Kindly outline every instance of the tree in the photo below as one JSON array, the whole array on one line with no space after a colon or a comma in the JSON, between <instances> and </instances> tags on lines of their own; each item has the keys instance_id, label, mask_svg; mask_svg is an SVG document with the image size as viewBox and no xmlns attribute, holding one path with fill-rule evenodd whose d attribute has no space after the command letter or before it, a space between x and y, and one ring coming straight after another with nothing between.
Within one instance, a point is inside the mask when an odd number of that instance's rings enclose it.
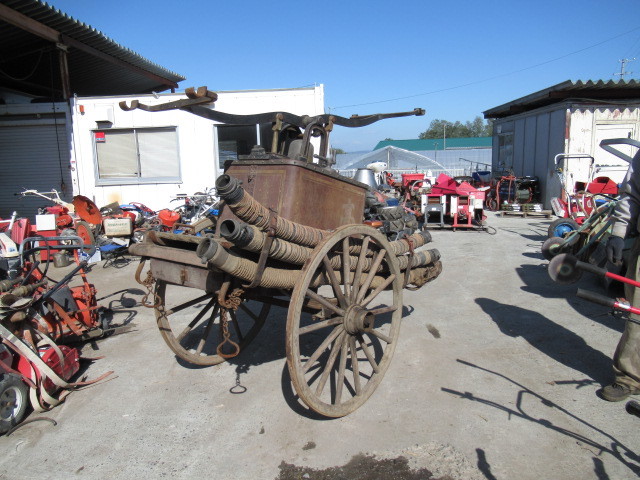
<instances>
[{"instance_id":1,"label":"tree","mask_svg":"<svg viewBox=\"0 0 640 480\"><path fill-rule=\"evenodd\" d=\"M347 153L342 149L338 148L334 148L332 149L335 154L343 154Z\"/></svg>"},{"instance_id":2,"label":"tree","mask_svg":"<svg viewBox=\"0 0 640 480\"><path fill-rule=\"evenodd\" d=\"M477 137L492 136L493 127L491 121L484 121L481 116L476 116L473 121L468 121L463 124L459 121L453 123L446 120L434 119L430 124L427 130L419 134L419 139L455 138L470 137Z\"/></svg>"}]
</instances>

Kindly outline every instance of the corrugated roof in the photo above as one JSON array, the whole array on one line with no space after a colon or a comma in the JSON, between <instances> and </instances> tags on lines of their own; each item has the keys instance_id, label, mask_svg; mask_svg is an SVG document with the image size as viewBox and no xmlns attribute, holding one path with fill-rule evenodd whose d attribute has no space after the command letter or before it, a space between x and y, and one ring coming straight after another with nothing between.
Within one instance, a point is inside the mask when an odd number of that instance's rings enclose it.
<instances>
[{"instance_id":1,"label":"corrugated roof","mask_svg":"<svg viewBox=\"0 0 640 480\"><path fill-rule=\"evenodd\" d=\"M177 87L177 82L184 81L184 77L145 58L132 50L121 45L94 28L64 13L45 2L34 0L0 0L0 4L44 26L43 30L49 33L53 30L61 35L60 43L68 43L68 63L72 90L79 95L111 95L145 93ZM58 68L57 53L53 41L19 26L13 21L0 15L0 85L38 95L52 88L52 68ZM60 86L53 84L54 91Z\"/></svg>"},{"instance_id":2,"label":"corrugated roof","mask_svg":"<svg viewBox=\"0 0 640 480\"><path fill-rule=\"evenodd\" d=\"M392 146L411 151L444 150L446 145L446 149L477 148L488 148L492 146L492 137L476 137L452 138L441 139L417 139L395 140L387 140L381 141L375 146L374 151L388 146Z\"/></svg>"},{"instance_id":3,"label":"corrugated roof","mask_svg":"<svg viewBox=\"0 0 640 480\"><path fill-rule=\"evenodd\" d=\"M521 113L545 106L571 99L591 101L595 100L599 101L608 100L614 101L635 100L640 100L640 80L631 79L627 81L623 80L595 81L573 81L569 80L493 108L483 112L485 118L500 118Z\"/></svg>"}]
</instances>

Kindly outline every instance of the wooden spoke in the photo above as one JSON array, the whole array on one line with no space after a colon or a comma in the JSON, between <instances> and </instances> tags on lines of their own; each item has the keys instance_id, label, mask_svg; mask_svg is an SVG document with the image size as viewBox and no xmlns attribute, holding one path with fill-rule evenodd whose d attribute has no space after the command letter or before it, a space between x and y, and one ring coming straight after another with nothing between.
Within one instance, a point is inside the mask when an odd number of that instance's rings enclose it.
<instances>
[{"instance_id":1,"label":"wooden spoke","mask_svg":"<svg viewBox=\"0 0 640 480\"><path fill-rule=\"evenodd\" d=\"M212 294L206 294L199 297L167 310L166 309L164 313L167 315L171 315L177 313L202 301L208 298L212 297Z\"/></svg>"},{"instance_id":2,"label":"wooden spoke","mask_svg":"<svg viewBox=\"0 0 640 480\"><path fill-rule=\"evenodd\" d=\"M363 284L360 288L356 297L355 303L361 303L372 281L376 274L377 270L381 263L384 257L386 252L383 250L377 253L373 263L369 272Z\"/></svg>"},{"instance_id":3,"label":"wooden spoke","mask_svg":"<svg viewBox=\"0 0 640 480\"><path fill-rule=\"evenodd\" d=\"M365 307L373 300L395 280L396 276L392 273L388 278L384 280L381 284L364 299L362 301L360 306Z\"/></svg>"},{"instance_id":4,"label":"wooden spoke","mask_svg":"<svg viewBox=\"0 0 640 480\"><path fill-rule=\"evenodd\" d=\"M350 279L350 266L349 243L349 237L345 237L342 242L342 274L344 289L344 295L349 297L351 288Z\"/></svg>"},{"instance_id":5,"label":"wooden spoke","mask_svg":"<svg viewBox=\"0 0 640 480\"><path fill-rule=\"evenodd\" d=\"M338 372L338 376L336 384L336 392L334 404L340 404L342 396L342 391L344 386L345 380L345 374L347 359L347 355L349 344L349 338L343 338L342 341L340 355L340 362Z\"/></svg>"},{"instance_id":6,"label":"wooden spoke","mask_svg":"<svg viewBox=\"0 0 640 480\"><path fill-rule=\"evenodd\" d=\"M330 282L331 286L338 301L340 305L343 309L347 307L347 302L344 296L339 283L337 279L334 271L330 263L329 259L326 254L323 258L323 265L325 273Z\"/></svg>"},{"instance_id":7,"label":"wooden spoke","mask_svg":"<svg viewBox=\"0 0 640 480\"><path fill-rule=\"evenodd\" d=\"M302 335L331 326L342 324L344 318L340 317L335 317L330 319L321 321L315 323L299 329L299 335Z\"/></svg>"},{"instance_id":8,"label":"wooden spoke","mask_svg":"<svg viewBox=\"0 0 640 480\"><path fill-rule=\"evenodd\" d=\"M199 355L201 354L204 347L207 339L209 335L210 331L215 319L214 315L212 315L208 321L208 322L205 328L202 336L196 350L196 354Z\"/></svg>"},{"instance_id":9,"label":"wooden spoke","mask_svg":"<svg viewBox=\"0 0 640 480\"><path fill-rule=\"evenodd\" d=\"M353 301L359 289L360 281L360 277L362 273L367 254L370 238L369 236L365 236L362 243L361 249L357 263L355 272L353 278L352 286L351 287L350 300Z\"/></svg>"},{"instance_id":10,"label":"wooden spoke","mask_svg":"<svg viewBox=\"0 0 640 480\"><path fill-rule=\"evenodd\" d=\"M155 309L156 319L159 330L164 340L176 356L189 363L196 365L214 365L224 362L226 359L218 355L216 349L222 340L221 329L212 327L217 323L221 326L220 317L220 306L217 302L217 297L210 293L200 295L171 309L165 309L166 302L176 298L183 298L189 293L194 291L190 288L172 284L160 280L156 281L156 294L159 299L159 304ZM271 305L253 301L241 304L241 308L231 314L231 322L234 326L230 330L231 340L238 344L241 350L254 339L264 324ZM199 306L205 298L210 300L203 307ZM210 315L207 321L202 320L209 311Z\"/></svg>"},{"instance_id":11,"label":"wooden spoke","mask_svg":"<svg viewBox=\"0 0 640 480\"><path fill-rule=\"evenodd\" d=\"M310 289L307 288L306 295L332 311L338 315L343 316L345 312L344 310L334 305L322 296L316 293Z\"/></svg>"},{"instance_id":12,"label":"wooden spoke","mask_svg":"<svg viewBox=\"0 0 640 480\"><path fill-rule=\"evenodd\" d=\"M379 373L379 368L377 362L376 364L375 358L373 354L366 343L361 335L357 335L356 337L361 346L364 353L375 373Z\"/></svg>"},{"instance_id":13,"label":"wooden spoke","mask_svg":"<svg viewBox=\"0 0 640 480\"><path fill-rule=\"evenodd\" d=\"M343 332L343 328L341 326L337 326L332 332L322 343L314 352L304 364L303 367L303 371L306 373L331 343L335 338Z\"/></svg>"},{"instance_id":14,"label":"wooden spoke","mask_svg":"<svg viewBox=\"0 0 640 480\"><path fill-rule=\"evenodd\" d=\"M395 306L385 306L387 307L382 307L375 309L370 310L370 313L377 316L378 315L391 312L394 312L399 308Z\"/></svg>"},{"instance_id":15,"label":"wooden spoke","mask_svg":"<svg viewBox=\"0 0 640 480\"><path fill-rule=\"evenodd\" d=\"M239 307L241 309L250 317L255 321L259 321L259 316L253 312L247 307L245 303L241 303Z\"/></svg>"},{"instance_id":16,"label":"wooden spoke","mask_svg":"<svg viewBox=\"0 0 640 480\"><path fill-rule=\"evenodd\" d=\"M180 334L177 338L179 342L180 341L185 338L187 334L191 331L196 324L200 322L200 321L211 307L214 305L215 301L213 298L196 316L193 321L190 322ZM216 315L218 308L217 304L212 315Z\"/></svg>"},{"instance_id":17,"label":"wooden spoke","mask_svg":"<svg viewBox=\"0 0 640 480\"><path fill-rule=\"evenodd\" d=\"M393 342L393 339L390 337L377 330L373 329L369 333L373 334L373 335L389 344Z\"/></svg>"},{"instance_id":18,"label":"wooden spoke","mask_svg":"<svg viewBox=\"0 0 640 480\"><path fill-rule=\"evenodd\" d=\"M241 331L239 323L237 317L236 312L231 309L229 310L228 311L229 315L231 318L234 329L240 341L244 341L244 337Z\"/></svg>"},{"instance_id":19,"label":"wooden spoke","mask_svg":"<svg viewBox=\"0 0 640 480\"><path fill-rule=\"evenodd\" d=\"M321 394L332 370L338 355L341 349L341 343L344 337L345 333L343 330L338 336L334 342L333 342L329 357L322 374L317 384L316 391L316 396Z\"/></svg>"},{"instance_id":20,"label":"wooden spoke","mask_svg":"<svg viewBox=\"0 0 640 480\"><path fill-rule=\"evenodd\" d=\"M376 389L387 370L397 343L402 312L402 278L397 259L384 235L367 225L348 225L335 230L318 245L304 266L292 293L287 322L287 362L292 383L301 401L320 414L331 417L343 416L362 406ZM330 259L334 253L341 256L342 267L339 273L331 268ZM372 323L376 315L387 314L378 329ZM384 277L373 291L369 291L378 270L378 275ZM358 245L360 249L353 258L349 254L351 243ZM324 283L319 286L316 282L319 277ZM312 303L315 311L305 308ZM323 296L318 292L325 292L328 296Z\"/></svg>"},{"instance_id":21,"label":"wooden spoke","mask_svg":"<svg viewBox=\"0 0 640 480\"><path fill-rule=\"evenodd\" d=\"M354 388L357 396L361 395L362 390L361 386L359 369L358 365L357 350L355 339L352 335L349 339L349 346L351 354L351 359L352 369L354 381Z\"/></svg>"}]
</instances>

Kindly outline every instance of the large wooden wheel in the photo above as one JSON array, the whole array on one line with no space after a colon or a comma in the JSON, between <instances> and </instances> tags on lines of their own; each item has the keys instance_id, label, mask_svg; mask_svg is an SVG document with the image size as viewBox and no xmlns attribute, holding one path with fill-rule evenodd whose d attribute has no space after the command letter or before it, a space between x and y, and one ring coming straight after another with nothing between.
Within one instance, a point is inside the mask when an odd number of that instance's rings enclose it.
<instances>
[{"instance_id":1,"label":"large wooden wheel","mask_svg":"<svg viewBox=\"0 0 640 480\"><path fill-rule=\"evenodd\" d=\"M262 327L269 312L270 305L254 301L241 303L237 310L223 308L218 302L216 294L197 292L193 288L177 286L158 279L155 290L157 301L155 311L157 324L161 334L166 343L177 356L187 362L197 365L206 366L219 364L238 353L253 340ZM221 345L224 339L224 326L223 317L227 318L227 328L230 342Z\"/></svg>"},{"instance_id":2,"label":"large wooden wheel","mask_svg":"<svg viewBox=\"0 0 640 480\"><path fill-rule=\"evenodd\" d=\"M327 417L341 417L357 409L371 396L383 377L389 365L397 343L402 312L402 278L397 261L385 236L373 228L363 225L350 225L339 228L327 239L315 248L311 258L306 264L294 289L288 314L286 338L287 362L293 385L301 400L313 410ZM335 272L329 262L337 255L343 264ZM373 274L378 266L382 269L377 275ZM371 271L367 271L367 265L371 266ZM317 287L319 277L321 286Z\"/></svg>"}]
</instances>

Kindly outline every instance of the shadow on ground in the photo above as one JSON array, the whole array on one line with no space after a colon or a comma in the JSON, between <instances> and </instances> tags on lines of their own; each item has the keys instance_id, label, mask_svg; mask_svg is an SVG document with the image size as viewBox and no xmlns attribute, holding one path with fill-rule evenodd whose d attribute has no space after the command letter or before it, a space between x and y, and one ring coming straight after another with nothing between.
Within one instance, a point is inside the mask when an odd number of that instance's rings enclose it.
<instances>
[{"instance_id":1,"label":"shadow on ground","mask_svg":"<svg viewBox=\"0 0 640 480\"><path fill-rule=\"evenodd\" d=\"M542 427L570 438L580 444L592 447L599 452L599 456L606 453L612 456L636 475L640 476L640 456L609 433L591 424L577 415L508 377L502 374L461 359L457 359L458 362L471 368L475 368L500 378L518 388L514 407L500 404L491 400L475 396L472 392L462 392L443 387L442 391L463 399L498 409L508 414L509 418L516 417L537 424ZM539 412L536 412L536 417L527 413L523 402L525 398L537 399L541 404L565 415L567 419L578 423L592 431L594 435L603 437L605 441L599 441L555 424L545 418L538 418ZM594 472L599 480L610 479L606 472L604 464L601 459L593 456ZM478 466L487 479L494 478L487 466L481 466L484 456L478 452Z\"/></svg>"},{"instance_id":2,"label":"shadow on ground","mask_svg":"<svg viewBox=\"0 0 640 480\"><path fill-rule=\"evenodd\" d=\"M586 384L593 383L603 384L607 383L612 379L611 366L611 359L598 350L591 347L577 334L537 312L512 305L504 304L488 298L476 298L476 303L487 313L500 329L502 333L511 337L521 337L538 350L556 361L572 369L580 372L588 377ZM579 386L584 386L586 382L580 382Z\"/></svg>"},{"instance_id":3,"label":"shadow on ground","mask_svg":"<svg viewBox=\"0 0 640 480\"><path fill-rule=\"evenodd\" d=\"M535 265L525 264L515 269L525 286L520 288L526 292L534 294L544 298L559 298L566 299L567 303L578 313L609 328L622 332L624 328L624 322L619 315L611 315L611 309L577 298L576 293L578 287L602 293L602 285L597 277L586 275L575 284L561 285L552 281L547 272L547 265Z\"/></svg>"}]
</instances>

